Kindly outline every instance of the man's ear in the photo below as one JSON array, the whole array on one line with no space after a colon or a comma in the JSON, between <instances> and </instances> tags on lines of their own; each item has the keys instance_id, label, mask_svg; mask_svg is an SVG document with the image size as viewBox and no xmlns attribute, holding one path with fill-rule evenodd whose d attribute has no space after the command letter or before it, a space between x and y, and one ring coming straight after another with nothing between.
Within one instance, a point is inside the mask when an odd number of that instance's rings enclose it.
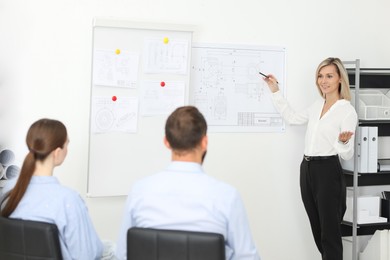
<instances>
[{"instance_id":1,"label":"man's ear","mask_svg":"<svg viewBox=\"0 0 390 260\"><path fill-rule=\"evenodd\" d=\"M208 136L206 135L202 138L201 143L202 150L207 150L208 142Z\"/></svg>"},{"instance_id":2,"label":"man's ear","mask_svg":"<svg viewBox=\"0 0 390 260\"><path fill-rule=\"evenodd\" d=\"M165 146L169 149L171 150L171 147L166 137L165 135L163 141Z\"/></svg>"}]
</instances>

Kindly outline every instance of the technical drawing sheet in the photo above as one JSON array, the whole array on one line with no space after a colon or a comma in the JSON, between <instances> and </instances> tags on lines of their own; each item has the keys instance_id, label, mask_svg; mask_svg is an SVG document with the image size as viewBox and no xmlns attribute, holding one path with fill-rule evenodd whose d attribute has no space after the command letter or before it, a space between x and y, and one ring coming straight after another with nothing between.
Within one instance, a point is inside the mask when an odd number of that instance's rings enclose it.
<instances>
[{"instance_id":1,"label":"technical drawing sheet","mask_svg":"<svg viewBox=\"0 0 390 260\"><path fill-rule=\"evenodd\" d=\"M120 96L113 99L109 97L103 96L93 96L92 100L91 115L91 131L96 134L97 133L125 132L130 133L137 133L138 117L138 99L134 97L130 97Z\"/></svg>"},{"instance_id":2,"label":"technical drawing sheet","mask_svg":"<svg viewBox=\"0 0 390 260\"><path fill-rule=\"evenodd\" d=\"M285 130L285 124L280 115L275 109L271 99L271 93L259 72L266 74L273 74L278 80L281 91L285 94L285 72L286 50L281 47L268 47L233 45L199 44L193 44L192 48L190 89L189 93L190 103L196 106L206 118L210 132L281 132Z\"/></svg>"}]
</instances>

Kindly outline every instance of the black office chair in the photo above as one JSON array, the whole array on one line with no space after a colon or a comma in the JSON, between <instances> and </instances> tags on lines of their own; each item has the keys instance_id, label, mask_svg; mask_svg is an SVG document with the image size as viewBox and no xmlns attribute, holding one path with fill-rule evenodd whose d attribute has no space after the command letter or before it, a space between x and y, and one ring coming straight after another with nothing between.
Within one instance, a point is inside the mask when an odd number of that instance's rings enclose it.
<instances>
[{"instance_id":1,"label":"black office chair","mask_svg":"<svg viewBox=\"0 0 390 260\"><path fill-rule=\"evenodd\" d=\"M0 217L0 259L9 260L58 260L62 259L61 249L59 240L58 229L56 225L50 223L16 219L12 219Z\"/></svg>"},{"instance_id":2,"label":"black office chair","mask_svg":"<svg viewBox=\"0 0 390 260\"><path fill-rule=\"evenodd\" d=\"M128 230L127 237L127 259L130 260L225 260L225 245L223 235L214 233L202 232L167 230L143 228L139 228L135 227Z\"/></svg>"}]
</instances>

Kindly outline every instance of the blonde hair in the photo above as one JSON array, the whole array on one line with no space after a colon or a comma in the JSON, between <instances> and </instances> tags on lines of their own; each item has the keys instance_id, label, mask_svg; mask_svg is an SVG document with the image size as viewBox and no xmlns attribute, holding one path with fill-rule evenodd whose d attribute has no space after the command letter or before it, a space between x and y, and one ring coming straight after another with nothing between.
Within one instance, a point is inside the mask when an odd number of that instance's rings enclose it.
<instances>
[{"instance_id":1,"label":"blonde hair","mask_svg":"<svg viewBox=\"0 0 390 260\"><path fill-rule=\"evenodd\" d=\"M343 99L350 101L351 100L350 87L349 81L348 74L343 64L339 58L337 58L329 57L320 63L317 68L315 77L316 79L316 84L321 96L324 97L324 93L322 92L320 87L318 83L318 76L321 69L326 66L333 65L334 65L339 76L341 80L340 84L339 89L340 98Z\"/></svg>"}]
</instances>

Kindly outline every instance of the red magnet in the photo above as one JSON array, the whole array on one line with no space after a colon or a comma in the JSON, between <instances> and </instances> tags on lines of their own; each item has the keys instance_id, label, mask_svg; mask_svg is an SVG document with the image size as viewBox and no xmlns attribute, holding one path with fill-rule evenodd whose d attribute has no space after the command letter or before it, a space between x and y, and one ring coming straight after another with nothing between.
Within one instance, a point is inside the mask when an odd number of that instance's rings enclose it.
<instances>
[{"instance_id":1,"label":"red magnet","mask_svg":"<svg viewBox=\"0 0 390 260\"><path fill-rule=\"evenodd\" d=\"M165 82L162 81L160 84L161 87L164 87L165 86Z\"/></svg>"},{"instance_id":2,"label":"red magnet","mask_svg":"<svg viewBox=\"0 0 390 260\"><path fill-rule=\"evenodd\" d=\"M117 97L116 96L112 96L112 101L116 101L117 99Z\"/></svg>"}]
</instances>

